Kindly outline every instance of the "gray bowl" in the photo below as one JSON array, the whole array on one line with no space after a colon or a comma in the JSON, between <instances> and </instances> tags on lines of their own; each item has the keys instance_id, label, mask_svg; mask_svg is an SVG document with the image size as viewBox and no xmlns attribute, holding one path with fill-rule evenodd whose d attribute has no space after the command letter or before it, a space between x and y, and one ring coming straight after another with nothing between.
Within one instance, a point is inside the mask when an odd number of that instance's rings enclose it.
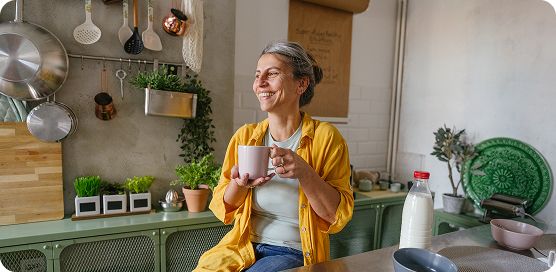
<instances>
[{"instance_id":1,"label":"gray bowl","mask_svg":"<svg viewBox=\"0 0 556 272\"><path fill-rule=\"evenodd\" d=\"M425 249L413 248L403 248L396 251L392 256L395 272L429 272L427 271L436 272L457 272L458 270L455 264L447 258L443 256Z\"/></svg>"},{"instance_id":2,"label":"gray bowl","mask_svg":"<svg viewBox=\"0 0 556 272\"><path fill-rule=\"evenodd\" d=\"M170 203L163 201L159 201L160 204L164 212L176 212L180 210L183 206L183 199L179 199L178 201L174 203Z\"/></svg>"}]
</instances>

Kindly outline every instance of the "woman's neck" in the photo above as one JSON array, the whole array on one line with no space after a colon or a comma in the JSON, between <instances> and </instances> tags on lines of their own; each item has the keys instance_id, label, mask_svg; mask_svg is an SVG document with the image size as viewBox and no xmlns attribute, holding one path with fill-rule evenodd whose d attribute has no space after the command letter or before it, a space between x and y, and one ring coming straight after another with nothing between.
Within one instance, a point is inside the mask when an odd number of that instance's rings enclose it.
<instances>
[{"instance_id":1,"label":"woman's neck","mask_svg":"<svg viewBox=\"0 0 556 272\"><path fill-rule=\"evenodd\" d=\"M293 135L299 126L301 121L301 111L292 111L291 113L285 114L276 114L270 113L268 114L269 124L269 129L271 135L275 141L282 141L286 140Z\"/></svg>"}]
</instances>

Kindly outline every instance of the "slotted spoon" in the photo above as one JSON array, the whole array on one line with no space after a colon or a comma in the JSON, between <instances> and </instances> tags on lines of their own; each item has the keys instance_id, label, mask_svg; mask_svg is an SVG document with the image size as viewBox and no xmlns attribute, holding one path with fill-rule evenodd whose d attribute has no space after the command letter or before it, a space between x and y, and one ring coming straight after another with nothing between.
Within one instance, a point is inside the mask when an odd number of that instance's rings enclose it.
<instances>
[{"instance_id":1,"label":"slotted spoon","mask_svg":"<svg viewBox=\"0 0 556 272\"><path fill-rule=\"evenodd\" d=\"M91 15L91 10L92 8L91 4L91 0L85 0L85 9L86 19L84 23L78 26L74 30L73 35L75 40L80 43L85 44L92 44L96 42L100 39L101 35L101 30L92 22Z\"/></svg>"},{"instance_id":2,"label":"slotted spoon","mask_svg":"<svg viewBox=\"0 0 556 272\"><path fill-rule=\"evenodd\" d=\"M148 4L148 26L146 30L142 33L142 37L145 49L146 48L155 51L160 51L162 50L162 46L160 38L154 31L153 28L153 18L154 14L153 13L152 0L147 0Z\"/></svg>"},{"instance_id":3,"label":"slotted spoon","mask_svg":"<svg viewBox=\"0 0 556 272\"><path fill-rule=\"evenodd\" d=\"M128 0L123 0L122 7L123 5L123 23L118 32L118 36L121 44L125 46L126 41L134 34L128 24Z\"/></svg>"},{"instance_id":4,"label":"slotted spoon","mask_svg":"<svg viewBox=\"0 0 556 272\"><path fill-rule=\"evenodd\" d=\"M141 35L139 34L138 25L138 17L137 4L137 0L134 0L133 3L134 23L134 27L132 36L127 40L124 46L124 49L127 53L132 54L139 54L143 50L144 46Z\"/></svg>"}]
</instances>

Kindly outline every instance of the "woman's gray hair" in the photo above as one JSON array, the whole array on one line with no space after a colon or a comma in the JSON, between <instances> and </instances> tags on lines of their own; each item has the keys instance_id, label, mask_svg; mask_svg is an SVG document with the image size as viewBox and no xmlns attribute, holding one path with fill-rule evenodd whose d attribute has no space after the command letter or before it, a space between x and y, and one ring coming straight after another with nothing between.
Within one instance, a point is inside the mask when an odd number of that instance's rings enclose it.
<instances>
[{"instance_id":1,"label":"woman's gray hair","mask_svg":"<svg viewBox=\"0 0 556 272\"><path fill-rule=\"evenodd\" d=\"M294 79L301 79L305 77L309 77L309 83L307 88L301 96L299 100L299 106L301 107L310 103L311 100L314 95L314 87L322 80L323 74L322 69L317 65L312 55L305 50L299 43L293 42L272 42L263 49L261 56L265 54L278 54L284 57L283 59L288 66L292 68Z\"/></svg>"}]
</instances>

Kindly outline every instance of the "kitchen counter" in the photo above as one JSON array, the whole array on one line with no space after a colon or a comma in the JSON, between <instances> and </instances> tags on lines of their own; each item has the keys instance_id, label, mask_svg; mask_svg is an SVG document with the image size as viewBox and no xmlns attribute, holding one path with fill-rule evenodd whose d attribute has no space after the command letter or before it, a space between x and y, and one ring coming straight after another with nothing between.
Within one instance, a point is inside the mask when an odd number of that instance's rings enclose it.
<instances>
[{"instance_id":1,"label":"kitchen counter","mask_svg":"<svg viewBox=\"0 0 556 272\"><path fill-rule=\"evenodd\" d=\"M389 247L333 260L326 262L289 270L286 271L295 271L299 272L306 271L316 272L321 271L343 271L363 271L374 272L393 271L392 254L399 248L396 246ZM456 246L478 246L506 250L498 245L491 236L490 225L485 225L450 233L433 237L431 250L437 252L444 248ZM532 250L522 251L517 253L534 258L539 257L538 253L534 253ZM544 233L556 233L556 228L551 227Z\"/></svg>"}]
</instances>

